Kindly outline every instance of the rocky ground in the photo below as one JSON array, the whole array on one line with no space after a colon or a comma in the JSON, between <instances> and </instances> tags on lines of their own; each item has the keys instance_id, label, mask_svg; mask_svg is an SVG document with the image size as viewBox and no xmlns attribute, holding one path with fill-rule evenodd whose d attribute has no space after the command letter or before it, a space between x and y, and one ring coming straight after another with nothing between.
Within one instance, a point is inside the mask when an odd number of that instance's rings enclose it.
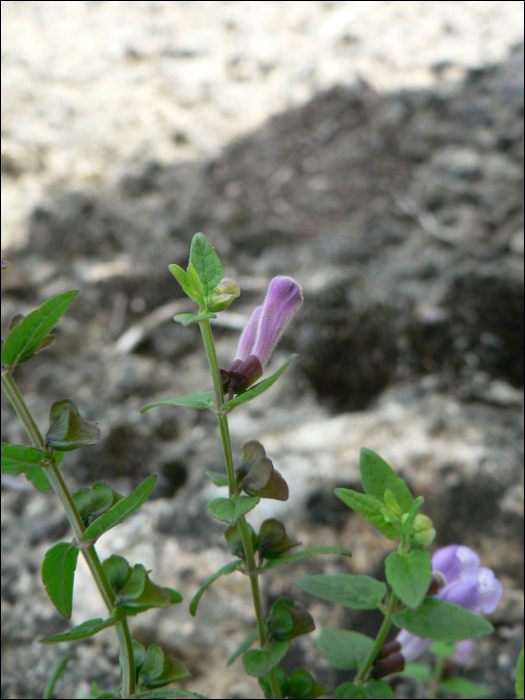
<instances>
[{"instance_id":1,"label":"rocky ground","mask_svg":"<svg viewBox=\"0 0 525 700\"><path fill-rule=\"evenodd\" d=\"M101 538L100 556L119 553L154 570L155 581L179 589L186 601L167 612L148 612L132 622L134 635L144 643L156 641L184 660L195 677L184 686L216 698L261 697L255 682L224 661L253 625L248 589L242 576L223 578L204 595L194 619L186 605L200 583L229 559L221 526L206 515L206 502L217 494L204 471L220 469L221 451L213 415L191 409L161 409L138 413L144 404L209 387L197 329L173 324L172 315L188 308L166 266L186 263L191 235L200 229L214 242L228 275L239 280L243 294L215 329L219 358L224 365L234 356L238 332L274 274L291 274L303 284L306 301L271 362L276 367L293 350L301 355L272 390L230 416L235 453L246 439L259 439L291 487L288 503L266 501L250 520L252 524L275 514L305 546L332 543L350 547L354 558L320 557L278 571L262 585L265 604L289 594L309 607L318 627L345 626L373 635L377 620L316 601L293 586L294 579L307 573L345 571L378 575L389 546L332 496L334 486L357 486L359 447L376 449L426 499L424 509L439 529L435 547L461 542L475 548L505 584L502 601L491 617L497 634L479 641L464 675L491 688L494 697L513 697L512 670L523 636L523 203L523 47L509 49L512 23L505 18L521 3L306 3L298 20L298 3L261 3L261 25L254 26L233 3L68 3L62 26L74 30L81 10L88 27L122 26L112 44L101 35L99 63L81 60L95 50L85 34L55 30L56 50L43 51L37 22L46 28L61 3L3 3L10 31L5 69L14 106L23 107L20 120L8 119L2 150L5 222L11 267L3 276L3 322L70 288L82 292L58 327L55 344L16 371L16 378L42 428L53 400L69 395L103 431L99 445L69 453L63 471L73 489L104 478L125 494L152 473L160 474L153 496L133 518ZM25 489L26 481L9 479L3 490L3 698L38 697L64 646L41 647L33 640L68 628L44 593L38 571L44 552L71 534L54 498ZM56 691L59 697L86 697L92 679L103 689L117 683L117 651L111 631L70 647L76 653ZM348 678L320 659L313 635L296 640L283 666L309 665L330 687ZM105 614L79 561L73 622ZM170 144L158 84L170 66L178 97ZM273 69L263 70L255 38L275 26ZM9 407L2 416L4 441L26 441ZM137 122L123 109L130 85L136 85ZM216 74L201 76L207 53L223 57ZM308 55L315 66L305 79L293 73L298 59ZM223 34L232 35L241 59L228 63ZM420 697L423 690L405 682L397 684L397 697ZM59 63L60 48L73 46L71 65ZM111 109L104 110L101 98L115 87ZM198 23L206 10L216 14L209 24ZM16 78L31 66L29 86ZM481 50L497 64L482 67ZM78 83L68 80L67 69L78 72ZM128 133L130 150L119 150ZM414 37L411 20L423 29Z\"/></svg>"}]
</instances>

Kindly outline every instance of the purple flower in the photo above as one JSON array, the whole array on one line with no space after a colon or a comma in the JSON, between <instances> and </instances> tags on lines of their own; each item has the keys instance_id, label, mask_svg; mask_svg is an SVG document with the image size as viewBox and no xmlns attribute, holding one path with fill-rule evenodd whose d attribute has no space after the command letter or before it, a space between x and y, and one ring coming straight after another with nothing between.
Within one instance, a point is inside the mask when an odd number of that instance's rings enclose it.
<instances>
[{"instance_id":1,"label":"purple flower","mask_svg":"<svg viewBox=\"0 0 525 700\"><path fill-rule=\"evenodd\" d=\"M250 386L263 374L263 369L286 327L294 314L301 305L303 300L301 289L298 283L289 277L279 276L274 278L271 282L263 305L258 307L254 310L250 319L240 338L235 360L225 369L221 369L221 374L224 390L228 389L231 393L235 393Z\"/></svg>"},{"instance_id":2,"label":"purple flower","mask_svg":"<svg viewBox=\"0 0 525 700\"><path fill-rule=\"evenodd\" d=\"M480 562L479 556L470 548L460 545L451 545L436 551L432 557L433 580L439 582L439 590L436 595L443 600L459 604L464 608L477 614L491 612L496 608L502 593L502 584L495 576L491 569L479 566ZM399 650L406 662L412 661L433 644L433 640L416 636L403 629L399 633L395 639L401 646ZM465 645L458 650L461 659L470 651L470 645Z\"/></svg>"}]
</instances>

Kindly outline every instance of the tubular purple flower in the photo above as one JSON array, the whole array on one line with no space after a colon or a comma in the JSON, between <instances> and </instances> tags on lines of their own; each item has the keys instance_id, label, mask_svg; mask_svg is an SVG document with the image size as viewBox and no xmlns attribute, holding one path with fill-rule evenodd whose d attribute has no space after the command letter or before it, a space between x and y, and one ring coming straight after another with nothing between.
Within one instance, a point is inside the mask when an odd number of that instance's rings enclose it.
<instances>
[{"instance_id":1,"label":"tubular purple flower","mask_svg":"<svg viewBox=\"0 0 525 700\"><path fill-rule=\"evenodd\" d=\"M221 368L221 374L224 390L228 389L232 394L248 387L256 381L263 373L263 368L292 317L301 305L303 300L301 288L291 277L279 276L271 281L264 303L254 310L250 319L240 338L235 360L225 370Z\"/></svg>"},{"instance_id":2,"label":"tubular purple flower","mask_svg":"<svg viewBox=\"0 0 525 700\"><path fill-rule=\"evenodd\" d=\"M502 593L502 584L495 576L491 569L479 566L480 562L479 556L470 548L460 545L450 545L435 552L432 558L433 571L439 574L436 578L444 581L444 585L436 595L443 600L455 603L476 614L492 612L496 608ZM413 661L434 642L430 639L418 637L402 629L395 639L401 644L401 653L407 662ZM471 648L467 645L463 646L465 650Z\"/></svg>"}]
</instances>

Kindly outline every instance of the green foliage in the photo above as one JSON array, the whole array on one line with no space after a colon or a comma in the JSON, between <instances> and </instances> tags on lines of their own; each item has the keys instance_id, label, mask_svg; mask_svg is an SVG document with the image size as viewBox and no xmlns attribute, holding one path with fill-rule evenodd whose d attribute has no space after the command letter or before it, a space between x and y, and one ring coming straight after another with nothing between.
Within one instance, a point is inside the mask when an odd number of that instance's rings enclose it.
<instances>
[{"instance_id":1,"label":"green foliage","mask_svg":"<svg viewBox=\"0 0 525 700\"><path fill-rule=\"evenodd\" d=\"M390 523L385 521L384 515L382 511L384 508L384 502L382 498L357 492L353 490L345 488L336 488L334 492L344 503L359 514L368 522L376 528L389 539L397 539L400 535L400 528L396 527Z\"/></svg>"},{"instance_id":2,"label":"green foliage","mask_svg":"<svg viewBox=\"0 0 525 700\"><path fill-rule=\"evenodd\" d=\"M70 543L58 543L47 552L42 563L42 580L48 594L57 609L67 619L71 618L74 577L79 550L78 548Z\"/></svg>"},{"instance_id":3,"label":"green foliage","mask_svg":"<svg viewBox=\"0 0 525 700\"><path fill-rule=\"evenodd\" d=\"M238 560L228 562L228 563L207 579L202 585L192 599L189 607L191 615L195 616L196 612L197 606L204 591L217 579L221 576L229 574L234 571L242 569L242 562Z\"/></svg>"},{"instance_id":4,"label":"green foliage","mask_svg":"<svg viewBox=\"0 0 525 700\"><path fill-rule=\"evenodd\" d=\"M147 405L141 409L141 413L158 406L182 406L201 409L212 408L214 397L213 391L204 392L191 394L165 401L157 402Z\"/></svg>"},{"instance_id":5,"label":"green foliage","mask_svg":"<svg viewBox=\"0 0 525 700\"><path fill-rule=\"evenodd\" d=\"M103 629L113 626L120 618L117 616L113 616L107 619L97 618L86 621L74 627L67 633L56 635L40 640L43 643L55 643L65 641L74 641L92 636Z\"/></svg>"},{"instance_id":6,"label":"green foliage","mask_svg":"<svg viewBox=\"0 0 525 700\"><path fill-rule=\"evenodd\" d=\"M95 483L92 488L81 488L72 494L76 507L83 520L84 526L87 527L97 518L106 512L123 498L122 495L113 490L111 486L103 481Z\"/></svg>"},{"instance_id":7,"label":"green foliage","mask_svg":"<svg viewBox=\"0 0 525 700\"><path fill-rule=\"evenodd\" d=\"M210 471L205 472L213 482L216 485L220 487L228 486L228 479L227 474Z\"/></svg>"},{"instance_id":8,"label":"green foliage","mask_svg":"<svg viewBox=\"0 0 525 700\"><path fill-rule=\"evenodd\" d=\"M206 306L210 296L215 289L224 277L223 269L219 259L213 247L207 238L201 233L196 233L193 237L191 244L190 255L190 262L194 267L202 286L202 291Z\"/></svg>"},{"instance_id":9,"label":"green foliage","mask_svg":"<svg viewBox=\"0 0 525 700\"><path fill-rule=\"evenodd\" d=\"M341 554L347 556L351 556L351 552L345 548L340 546L320 546L305 549L300 551L289 554L285 554L278 557L273 558L265 563L260 569L260 572L263 573L271 569L281 565L297 561L312 556L320 554Z\"/></svg>"},{"instance_id":10,"label":"green foliage","mask_svg":"<svg viewBox=\"0 0 525 700\"><path fill-rule=\"evenodd\" d=\"M430 682L432 675L432 669L428 665L419 663L407 663L403 671L394 675L410 678L414 680L418 680L426 682Z\"/></svg>"},{"instance_id":11,"label":"green foliage","mask_svg":"<svg viewBox=\"0 0 525 700\"><path fill-rule=\"evenodd\" d=\"M149 496L156 482L157 478L154 474L145 481L129 495L120 499L107 511L95 520L86 530L81 538L83 542L97 539L104 533L116 525L124 520L143 504Z\"/></svg>"},{"instance_id":12,"label":"green foliage","mask_svg":"<svg viewBox=\"0 0 525 700\"><path fill-rule=\"evenodd\" d=\"M320 633L317 642L320 651L323 657L332 667L342 670L349 670L357 667L364 662L370 653L374 642L371 638L358 632L347 630L328 628L324 628Z\"/></svg>"},{"instance_id":13,"label":"green foliage","mask_svg":"<svg viewBox=\"0 0 525 700\"><path fill-rule=\"evenodd\" d=\"M460 678L451 678L441 681L438 687L446 692L452 693L466 697L478 698L489 697L491 696L491 692L488 687L474 683L466 679Z\"/></svg>"},{"instance_id":14,"label":"green foliage","mask_svg":"<svg viewBox=\"0 0 525 700\"><path fill-rule=\"evenodd\" d=\"M255 649L249 650L244 653L242 657L243 667L248 674L259 678L266 675L271 669L275 667L288 651L291 642L288 638L283 640L276 641L265 650Z\"/></svg>"},{"instance_id":15,"label":"green foliage","mask_svg":"<svg viewBox=\"0 0 525 700\"><path fill-rule=\"evenodd\" d=\"M395 698L392 688L384 680L372 680L361 686L347 682L340 685L336 690L335 697L337 700L358 699L371 700L375 699L379 700L383 699L388 700Z\"/></svg>"},{"instance_id":16,"label":"green foliage","mask_svg":"<svg viewBox=\"0 0 525 700\"><path fill-rule=\"evenodd\" d=\"M330 692L328 687L316 681L307 670L300 668L294 669L289 679L281 667L277 666L274 670L277 676L282 693L284 698L305 699L317 698ZM265 694L265 698L273 698L268 677L263 677L259 679L259 683Z\"/></svg>"},{"instance_id":17,"label":"green foliage","mask_svg":"<svg viewBox=\"0 0 525 700\"><path fill-rule=\"evenodd\" d=\"M258 629L256 628L250 632L233 653L228 660L226 665L228 666L232 664L239 656L249 649L254 642L259 639Z\"/></svg>"},{"instance_id":18,"label":"green foliage","mask_svg":"<svg viewBox=\"0 0 525 700\"><path fill-rule=\"evenodd\" d=\"M319 574L300 578L295 582L300 588L313 595L348 608L361 609L373 609L379 606L380 602L386 594L387 589L385 584L369 576L363 575L341 574Z\"/></svg>"},{"instance_id":19,"label":"green foliage","mask_svg":"<svg viewBox=\"0 0 525 700\"><path fill-rule=\"evenodd\" d=\"M173 320L179 323L184 326L187 326L194 323L198 323L212 318L216 318L216 314L209 312L205 312L197 315L189 313L181 313L174 316Z\"/></svg>"},{"instance_id":20,"label":"green foliage","mask_svg":"<svg viewBox=\"0 0 525 700\"><path fill-rule=\"evenodd\" d=\"M232 525L225 531L225 537L228 545L233 555L245 560L245 554L241 535L237 525ZM245 523L249 531L253 550L257 550L258 537L253 528L249 523Z\"/></svg>"},{"instance_id":21,"label":"green foliage","mask_svg":"<svg viewBox=\"0 0 525 700\"><path fill-rule=\"evenodd\" d=\"M275 601L271 608L267 621L267 630L270 637L280 640L285 639L291 639L301 635L309 633L315 629L315 625L312 617L309 612L300 605L288 598L283 597Z\"/></svg>"},{"instance_id":22,"label":"green foliage","mask_svg":"<svg viewBox=\"0 0 525 700\"><path fill-rule=\"evenodd\" d=\"M523 700L524 696L524 649L522 648L519 655L516 668L516 676L515 691L519 699Z\"/></svg>"},{"instance_id":23,"label":"green foliage","mask_svg":"<svg viewBox=\"0 0 525 700\"><path fill-rule=\"evenodd\" d=\"M260 501L260 497L240 496L236 499L224 498L216 498L209 502L207 506L210 513L216 519L233 524L237 523L241 516L253 509Z\"/></svg>"},{"instance_id":24,"label":"green foliage","mask_svg":"<svg viewBox=\"0 0 525 700\"><path fill-rule=\"evenodd\" d=\"M493 626L486 620L454 603L448 602L435 597L427 597L423 602L421 606L415 610L407 609L394 615L393 622L396 626L401 627L415 635L435 640L454 641L476 637L493 632Z\"/></svg>"},{"instance_id":25,"label":"green foliage","mask_svg":"<svg viewBox=\"0 0 525 700\"><path fill-rule=\"evenodd\" d=\"M183 663L173 657L166 655L160 646L156 644L151 644L148 648L142 665L138 670L138 675L139 681L145 688L160 688L172 682L184 679L189 676L189 671ZM147 697L152 697L149 693Z\"/></svg>"},{"instance_id":26,"label":"green foliage","mask_svg":"<svg viewBox=\"0 0 525 700\"><path fill-rule=\"evenodd\" d=\"M42 467L48 465L51 455L38 448L30 447L23 445L15 445L7 443L1 443L1 469L2 473L24 473L27 480L31 482L40 492L46 492L50 490L51 486L43 468Z\"/></svg>"},{"instance_id":27,"label":"green foliage","mask_svg":"<svg viewBox=\"0 0 525 700\"><path fill-rule=\"evenodd\" d=\"M53 696L55 686L60 676L64 670L67 664L70 659L74 658L74 654L69 654L66 656L57 663L46 685L43 695L43 700L50 700Z\"/></svg>"},{"instance_id":28,"label":"green foliage","mask_svg":"<svg viewBox=\"0 0 525 700\"><path fill-rule=\"evenodd\" d=\"M298 356L297 354L292 354L284 364L273 374L269 377L254 385L245 391L239 394L229 401L224 403L221 408L222 411L228 412L237 406L247 402L255 398L272 386L287 368L294 358Z\"/></svg>"},{"instance_id":29,"label":"green foliage","mask_svg":"<svg viewBox=\"0 0 525 700\"><path fill-rule=\"evenodd\" d=\"M288 537L284 525L275 518L271 518L264 521L261 525L258 538L257 547L263 557L269 559L274 559L281 556L292 548L300 545L301 543Z\"/></svg>"},{"instance_id":30,"label":"green foliage","mask_svg":"<svg viewBox=\"0 0 525 700\"><path fill-rule=\"evenodd\" d=\"M362 448L360 452L360 471L364 490L366 494L383 499L385 490L390 489L403 513L409 512L413 499L409 489L404 480L397 476L394 471L381 457L371 450L367 448Z\"/></svg>"},{"instance_id":31,"label":"green foliage","mask_svg":"<svg viewBox=\"0 0 525 700\"><path fill-rule=\"evenodd\" d=\"M408 554L390 553L386 559L385 566L387 580L394 592L405 605L411 608L416 608L421 604L427 593L431 580L432 566L430 553L422 549L413 549Z\"/></svg>"},{"instance_id":32,"label":"green foliage","mask_svg":"<svg viewBox=\"0 0 525 700\"><path fill-rule=\"evenodd\" d=\"M27 361L32 358L34 354L47 347L49 341L46 337L79 292L70 290L47 301L34 311L30 313L18 324L12 328L2 347L1 354L1 362L12 372L16 365Z\"/></svg>"},{"instance_id":33,"label":"green foliage","mask_svg":"<svg viewBox=\"0 0 525 700\"><path fill-rule=\"evenodd\" d=\"M83 446L94 445L100 440L101 432L95 423L82 418L76 406L71 400L66 398L53 403L50 410L50 426L45 438L45 446L62 451L69 451Z\"/></svg>"},{"instance_id":34,"label":"green foliage","mask_svg":"<svg viewBox=\"0 0 525 700\"><path fill-rule=\"evenodd\" d=\"M103 567L110 584L115 594L115 606L129 615L134 615L154 607L164 608L182 601L182 596L175 590L157 585L150 580L148 573L142 564L137 564L132 568L124 558L117 555L113 555L103 562Z\"/></svg>"}]
</instances>

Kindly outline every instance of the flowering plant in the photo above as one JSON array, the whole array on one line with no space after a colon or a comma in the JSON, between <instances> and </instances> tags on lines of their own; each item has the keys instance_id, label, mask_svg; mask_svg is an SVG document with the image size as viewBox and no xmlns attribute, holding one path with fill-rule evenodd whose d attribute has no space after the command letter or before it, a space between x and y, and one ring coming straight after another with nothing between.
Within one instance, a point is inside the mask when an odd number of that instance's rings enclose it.
<instances>
[{"instance_id":1,"label":"flowering plant","mask_svg":"<svg viewBox=\"0 0 525 700\"><path fill-rule=\"evenodd\" d=\"M282 333L303 301L300 285L288 276L273 278L263 305L256 308L240 338L235 358L224 370L219 367L209 321L226 308L241 294L237 282L224 276L222 266L210 242L200 232L193 237L187 270L172 264L169 268L187 295L198 305L198 313L177 314L173 319L184 326L198 322L210 368L213 389L147 405L142 411L166 405L210 410L217 418L224 452L225 472L206 472L215 485L226 489L226 495L208 502L209 515L224 524L226 543L234 558L199 586L188 607L195 616L203 593L220 577L238 572L247 577L252 594L256 625L227 661L228 665L240 658L245 672L258 679L266 698L315 698L330 693L329 688L315 679L307 669L294 668L288 676L280 665L295 638L313 631L316 624L307 609L286 595L279 598L264 611L258 579L270 570L314 555L329 554L351 557L350 550L340 546L304 547L287 533L283 522L268 517L256 532L245 517L264 499L287 500L290 488L259 441L248 440L235 461L230 440L228 413L272 387L294 358L293 354L274 374L262 379L264 368ZM364 493L339 487L335 495L398 546L385 561L385 582L368 576L349 574L321 574L299 578L295 584L307 593L349 608L381 611L384 619L374 639L353 630L322 629L316 640L322 657L336 669L355 670L354 679L335 688L335 698L394 698L393 689L383 678L399 671L431 645L458 643L455 653L464 656L469 639L492 632L492 625L480 615L494 610L503 588L491 570L480 566L479 556L466 546L454 545L436 551L432 557L427 550L436 534L431 520L420 511L424 498L414 498L407 485L379 455L364 447L359 458ZM100 562L95 546L100 536L132 514L149 496L157 478L153 475L126 497L102 481L71 494L59 468L66 452L96 443L101 436L97 425L83 418L71 399L60 399L51 406L48 431L43 436L13 379L14 369L53 342L50 332L78 293L71 290L51 299L24 318L16 316L2 348L2 386L27 431L33 446L2 443L2 472L22 472L39 491L54 490L66 512L74 534L73 539L53 546L44 557L41 579L52 602L64 617L71 617L74 574L79 553L85 558L107 609L107 617L88 620L66 632L43 639L44 644L83 639L114 626L120 649L122 687L97 696L101 698L205 697L194 692L168 686L189 676L189 670L155 643L146 648L131 636L127 619L149 609L181 603L182 597L176 590L156 584L142 563L129 564L124 557L113 555ZM518 696L523 697L523 656L516 685ZM393 641L384 643L392 624L401 630ZM63 663L53 675L45 696L50 697Z\"/></svg>"}]
</instances>

